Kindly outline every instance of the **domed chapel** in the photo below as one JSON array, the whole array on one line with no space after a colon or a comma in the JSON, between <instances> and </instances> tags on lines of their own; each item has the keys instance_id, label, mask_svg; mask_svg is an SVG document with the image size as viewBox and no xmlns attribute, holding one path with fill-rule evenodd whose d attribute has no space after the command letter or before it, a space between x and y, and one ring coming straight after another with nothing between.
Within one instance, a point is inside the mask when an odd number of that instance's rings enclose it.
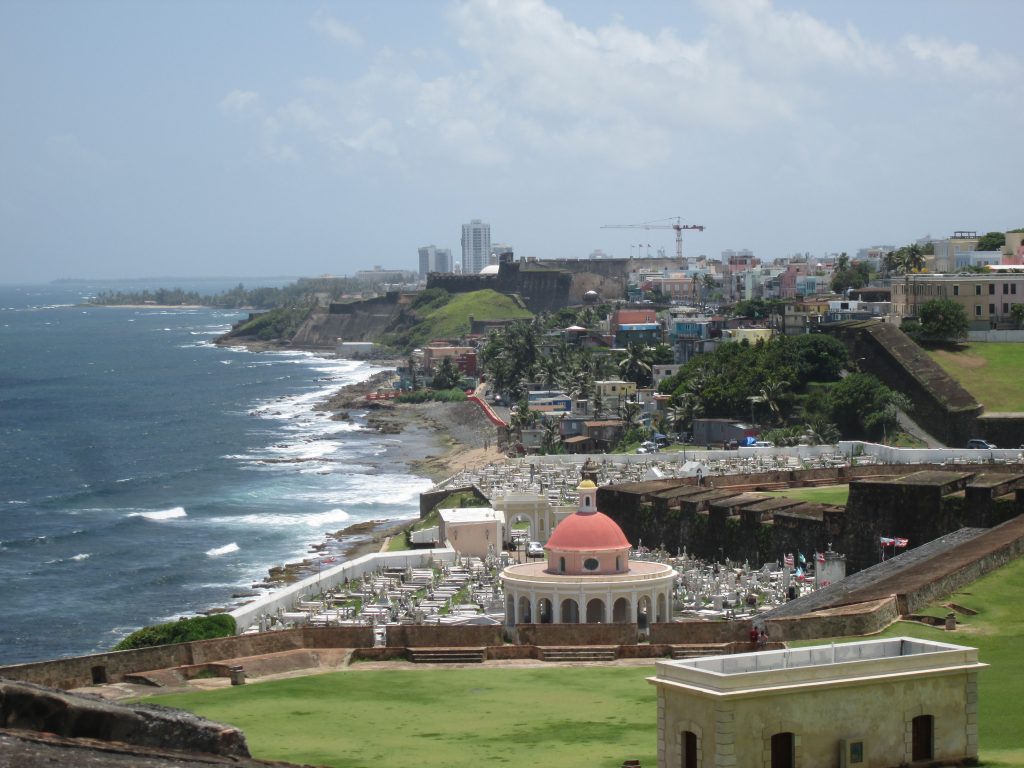
<instances>
[{"instance_id":1,"label":"domed chapel","mask_svg":"<svg viewBox=\"0 0 1024 768\"><path fill-rule=\"evenodd\" d=\"M671 621L671 597L676 578L675 570L666 564L628 559L631 545L616 522L596 508L596 483L590 478L583 480L577 488L579 498L577 511L558 524L545 546L545 560L506 567L502 573L506 599L506 624L511 627L519 623L637 623L642 630L651 622Z\"/></svg>"}]
</instances>

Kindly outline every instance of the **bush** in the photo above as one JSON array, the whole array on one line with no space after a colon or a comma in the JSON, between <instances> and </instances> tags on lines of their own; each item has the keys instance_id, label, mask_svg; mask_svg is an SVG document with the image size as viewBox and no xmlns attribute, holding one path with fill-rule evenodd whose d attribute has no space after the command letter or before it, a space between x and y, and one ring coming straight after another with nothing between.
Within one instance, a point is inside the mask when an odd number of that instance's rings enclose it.
<instances>
[{"instance_id":1,"label":"bush","mask_svg":"<svg viewBox=\"0 0 1024 768\"><path fill-rule=\"evenodd\" d=\"M114 647L115 651L126 650L222 637L234 636L236 629L235 619L227 614L214 614L216 615L185 618L173 622L145 627L131 634L122 640Z\"/></svg>"},{"instance_id":2,"label":"bush","mask_svg":"<svg viewBox=\"0 0 1024 768\"><path fill-rule=\"evenodd\" d=\"M424 389L401 394L396 398L396 402L405 403L444 402L460 402L466 400L466 393L460 389L455 388L451 389L431 390Z\"/></svg>"}]
</instances>

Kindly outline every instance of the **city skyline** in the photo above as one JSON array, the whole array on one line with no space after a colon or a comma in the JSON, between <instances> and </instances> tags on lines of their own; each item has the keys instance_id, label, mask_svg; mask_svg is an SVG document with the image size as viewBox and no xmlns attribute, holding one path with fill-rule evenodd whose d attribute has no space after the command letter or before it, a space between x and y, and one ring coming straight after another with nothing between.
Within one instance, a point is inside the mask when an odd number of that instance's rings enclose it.
<instances>
[{"instance_id":1,"label":"city skyline","mask_svg":"<svg viewBox=\"0 0 1024 768\"><path fill-rule=\"evenodd\" d=\"M604 225L673 220L706 228L682 235L687 257L748 248L766 261L796 253L855 252L872 245L1024 226L1016 185L1024 166L1019 140L1024 124L1017 97L1024 66L1016 37L1024 6L1010 1L819 4L798 0L733 0L626 4L604 0L462 0L444 3L399 3L403 23L395 26L393 9L339 2L129 3L11 2L0 7L0 229L1 281L189 275L351 274L372 267L416 269L417 249L428 243L457 250L460 225L479 217L520 257L585 259L596 250L621 259L640 249L675 253L674 232L602 229Z\"/></svg>"}]
</instances>

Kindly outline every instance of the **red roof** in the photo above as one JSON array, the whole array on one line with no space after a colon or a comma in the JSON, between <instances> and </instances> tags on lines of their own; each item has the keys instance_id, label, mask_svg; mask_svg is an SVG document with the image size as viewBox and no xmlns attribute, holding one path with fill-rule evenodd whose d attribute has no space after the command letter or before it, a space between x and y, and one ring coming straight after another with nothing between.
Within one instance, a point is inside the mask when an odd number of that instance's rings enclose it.
<instances>
[{"instance_id":1,"label":"red roof","mask_svg":"<svg viewBox=\"0 0 1024 768\"><path fill-rule=\"evenodd\" d=\"M602 512L585 513L577 512L559 523L546 544L546 549L556 551L587 551L620 550L631 546L617 523Z\"/></svg>"}]
</instances>

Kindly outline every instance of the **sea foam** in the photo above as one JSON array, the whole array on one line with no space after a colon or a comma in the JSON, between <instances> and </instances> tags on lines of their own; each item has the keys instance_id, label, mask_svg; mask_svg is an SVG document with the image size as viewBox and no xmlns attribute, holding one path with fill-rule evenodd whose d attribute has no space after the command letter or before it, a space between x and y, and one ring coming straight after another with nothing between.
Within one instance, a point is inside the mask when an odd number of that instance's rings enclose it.
<instances>
[{"instance_id":1,"label":"sea foam","mask_svg":"<svg viewBox=\"0 0 1024 768\"><path fill-rule=\"evenodd\" d=\"M143 512L138 512L130 513L127 517L142 517L150 520L161 521L186 517L188 512L182 507L178 506L170 509L157 511Z\"/></svg>"},{"instance_id":2,"label":"sea foam","mask_svg":"<svg viewBox=\"0 0 1024 768\"><path fill-rule=\"evenodd\" d=\"M234 552L239 551L239 546L233 542L229 544L221 547L211 549L206 551L206 555L212 557L216 557Z\"/></svg>"}]
</instances>

